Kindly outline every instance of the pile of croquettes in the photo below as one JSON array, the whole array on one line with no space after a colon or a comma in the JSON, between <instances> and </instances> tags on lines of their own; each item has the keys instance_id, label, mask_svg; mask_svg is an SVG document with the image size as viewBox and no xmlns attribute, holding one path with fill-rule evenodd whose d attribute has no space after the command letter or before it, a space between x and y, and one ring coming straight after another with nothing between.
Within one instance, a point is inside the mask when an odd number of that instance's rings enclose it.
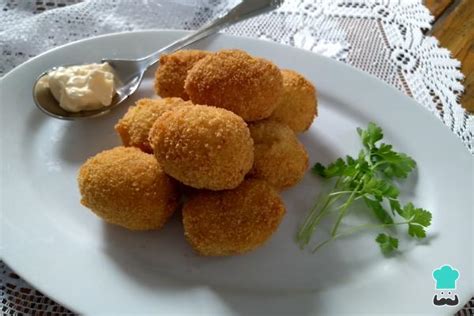
<instances>
[{"instance_id":1,"label":"pile of croquettes","mask_svg":"<svg viewBox=\"0 0 474 316\"><path fill-rule=\"evenodd\" d=\"M255 57L241 50L223 50L216 52L196 50L183 50L162 56L155 75L155 91L161 98L141 99L131 106L115 127L123 145L100 153L88 159L80 168L78 180L81 197L81 203L105 221L132 230L152 230L162 228L177 209L181 209L185 238L197 253L206 256L221 256L241 254L253 250L266 242L277 229L286 211L279 192L297 184L308 170L308 154L296 135L307 130L317 115L316 89L303 75L291 70L282 70L266 59Z\"/></svg>"}]
</instances>

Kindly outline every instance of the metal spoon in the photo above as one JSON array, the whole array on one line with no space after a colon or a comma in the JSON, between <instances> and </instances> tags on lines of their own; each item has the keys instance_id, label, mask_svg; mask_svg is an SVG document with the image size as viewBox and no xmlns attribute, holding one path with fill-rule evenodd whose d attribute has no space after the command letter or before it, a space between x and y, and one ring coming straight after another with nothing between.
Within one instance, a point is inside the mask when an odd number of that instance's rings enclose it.
<instances>
[{"instance_id":1,"label":"metal spoon","mask_svg":"<svg viewBox=\"0 0 474 316\"><path fill-rule=\"evenodd\" d=\"M137 59L103 59L102 62L106 62L110 64L114 70L119 87L116 87L116 92L111 105L97 110L93 110L77 112L69 112L60 107L58 102L53 96L48 87L40 82L46 80L47 71L40 75L35 82L33 89L33 98L38 108L46 114L55 118L69 120L101 116L109 112L120 105L127 98L135 92L141 83L144 73L148 68L158 62L161 54L173 52L211 35L226 27L241 21L272 10L278 8L284 0L243 0L242 2L223 15L196 31L147 56ZM54 67L50 71L58 68Z\"/></svg>"}]
</instances>

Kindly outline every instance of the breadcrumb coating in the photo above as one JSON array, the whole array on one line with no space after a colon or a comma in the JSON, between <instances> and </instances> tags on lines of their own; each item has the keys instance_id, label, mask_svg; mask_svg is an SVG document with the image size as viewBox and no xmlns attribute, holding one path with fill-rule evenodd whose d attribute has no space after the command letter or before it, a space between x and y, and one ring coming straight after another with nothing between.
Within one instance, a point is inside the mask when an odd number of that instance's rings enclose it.
<instances>
[{"instance_id":1,"label":"breadcrumb coating","mask_svg":"<svg viewBox=\"0 0 474 316\"><path fill-rule=\"evenodd\" d=\"M189 71L185 83L185 89L193 103L210 105L227 109L242 117L247 122L259 120L269 117L277 106L282 94L283 89L282 76L277 66L265 59L253 57L241 50L222 50L198 61Z\"/></svg>"},{"instance_id":2,"label":"breadcrumb coating","mask_svg":"<svg viewBox=\"0 0 474 316\"><path fill-rule=\"evenodd\" d=\"M152 149L148 140L148 135L151 128L156 119L165 112L169 111L181 106L187 106L194 105L189 101L183 101L182 99L178 98L151 99L145 98L137 101L135 106L130 107L124 116L118 122L115 126L115 129L121 138L122 142L124 146L132 146L137 147L148 153L152 153Z\"/></svg>"},{"instance_id":3,"label":"breadcrumb coating","mask_svg":"<svg viewBox=\"0 0 474 316\"><path fill-rule=\"evenodd\" d=\"M254 164L249 174L250 177L265 180L279 190L292 186L299 182L303 177L308 167L308 156L304 147L293 132L287 125L271 120L264 120L248 125L254 142Z\"/></svg>"},{"instance_id":4,"label":"breadcrumb coating","mask_svg":"<svg viewBox=\"0 0 474 316\"><path fill-rule=\"evenodd\" d=\"M102 152L87 160L80 169L78 177L79 188L82 197L81 203L107 222L133 230L148 230L161 228L176 209L178 204L179 194L176 182L165 174L153 156L145 153L134 147L117 147Z\"/></svg>"},{"instance_id":5,"label":"breadcrumb coating","mask_svg":"<svg viewBox=\"0 0 474 316\"><path fill-rule=\"evenodd\" d=\"M262 180L248 179L235 189L215 192L211 191L202 191L192 196L185 204L183 208L183 221L186 239L199 254L207 256L223 256L241 254L253 250L266 242L277 229L285 213L285 207L277 192L268 184Z\"/></svg>"},{"instance_id":6,"label":"breadcrumb coating","mask_svg":"<svg viewBox=\"0 0 474 316\"><path fill-rule=\"evenodd\" d=\"M253 144L248 127L242 118L227 110L209 106L195 105L191 107L182 107L165 113L157 119L150 132L149 139L156 158L167 174L189 186L200 189L222 190L235 188L241 183L253 164Z\"/></svg>"},{"instance_id":7,"label":"breadcrumb coating","mask_svg":"<svg viewBox=\"0 0 474 316\"><path fill-rule=\"evenodd\" d=\"M164 54L160 56L159 66L155 74L155 83L154 85L156 93L162 97L179 97L185 100L190 99L184 89L184 83L189 69L191 69L194 64L201 59L211 54L211 52L200 50L182 50L169 54Z\"/></svg>"},{"instance_id":8,"label":"breadcrumb coating","mask_svg":"<svg viewBox=\"0 0 474 316\"><path fill-rule=\"evenodd\" d=\"M283 84L283 95L279 104L273 113L270 117L272 119L288 125L294 132L299 133L306 131L311 125L317 113L317 100L316 95L317 93L314 85L303 76L295 71L289 70L282 70Z\"/></svg>"}]
</instances>

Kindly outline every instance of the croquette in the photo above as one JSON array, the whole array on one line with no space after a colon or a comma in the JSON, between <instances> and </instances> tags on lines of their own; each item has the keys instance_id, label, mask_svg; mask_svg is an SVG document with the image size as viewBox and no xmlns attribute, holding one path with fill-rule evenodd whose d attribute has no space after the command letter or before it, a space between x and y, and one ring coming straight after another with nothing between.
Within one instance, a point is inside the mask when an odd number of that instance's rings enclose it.
<instances>
[{"instance_id":1,"label":"croquette","mask_svg":"<svg viewBox=\"0 0 474 316\"><path fill-rule=\"evenodd\" d=\"M304 147L297 138L295 134L287 125L271 120L265 120L257 122L251 123L249 127L254 143L255 150L254 155L254 164L248 176L265 180L279 190L292 186L299 182L303 177L308 167L308 156Z\"/></svg>"},{"instance_id":2,"label":"croquette","mask_svg":"<svg viewBox=\"0 0 474 316\"><path fill-rule=\"evenodd\" d=\"M274 188L262 180L248 179L235 189L220 191L202 191L192 196L185 204L183 208L183 221L186 239L199 254L207 256L222 256L240 254L253 250L268 240L278 227L285 213L285 208L283 202Z\"/></svg>"},{"instance_id":3,"label":"croquette","mask_svg":"<svg viewBox=\"0 0 474 316\"><path fill-rule=\"evenodd\" d=\"M117 147L102 152L87 160L80 169L78 179L80 193L82 197L81 203L107 222L121 226L131 230L148 230L161 228L177 208L179 196L176 182L165 174L153 155L145 153L134 147Z\"/></svg>"},{"instance_id":4,"label":"croquette","mask_svg":"<svg viewBox=\"0 0 474 316\"><path fill-rule=\"evenodd\" d=\"M227 109L242 117L247 122L259 120L269 117L275 109L279 102L283 91L282 75L277 66L265 59L253 57L241 50L223 50L206 57L197 62L189 71L185 83L185 89L193 103L210 105Z\"/></svg>"},{"instance_id":5,"label":"croquette","mask_svg":"<svg viewBox=\"0 0 474 316\"><path fill-rule=\"evenodd\" d=\"M115 129L118 133L124 146L132 146L137 147L148 153L152 153L152 149L148 140L148 135L151 128L156 119L165 112L181 106L185 106L192 105L192 103L178 98L150 99L145 98L137 101L135 106L130 107L126 113L115 126Z\"/></svg>"},{"instance_id":6,"label":"croquette","mask_svg":"<svg viewBox=\"0 0 474 316\"><path fill-rule=\"evenodd\" d=\"M311 125L317 113L317 105L316 90L313 84L300 74L291 70L282 70L283 84L283 95L279 104L273 113L270 117L272 119L286 124L296 133L300 133L306 131Z\"/></svg>"},{"instance_id":7,"label":"croquette","mask_svg":"<svg viewBox=\"0 0 474 316\"><path fill-rule=\"evenodd\" d=\"M179 97L185 100L190 99L184 89L184 83L189 69L191 69L194 64L201 59L211 54L211 52L199 50L181 50L171 54L164 54L160 56L159 66L155 74L155 83L154 85L156 93L162 97Z\"/></svg>"},{"instance_id":8,"label":"croquette","mask_svg":"<svg viewBox=\"0 0 474 316\"><path fill-rule=\"evenodd\" d=\"M195 105L191 107L182 107L165 113L156 120L150 132L149 139L156 158L167 174L188 186L200 189L220 190L236 188L253 165L253 144L248 127L240 117L231 112L221 108L199 105Z\"/></svg>"}]
</instances>

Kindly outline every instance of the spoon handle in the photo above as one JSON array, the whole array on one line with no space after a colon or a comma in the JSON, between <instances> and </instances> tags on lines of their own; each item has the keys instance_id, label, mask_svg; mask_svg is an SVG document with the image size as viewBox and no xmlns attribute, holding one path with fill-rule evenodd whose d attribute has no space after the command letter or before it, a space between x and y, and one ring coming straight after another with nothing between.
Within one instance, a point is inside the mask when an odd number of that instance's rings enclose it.
<instances>
[{"instance_id":1,"label":"spoon handle","mask_svg":"<svg viewBox=\"0 0 474 316\"><path fill-rule=\"evenodd\" d=\"M211 35L226 27L244 20L270 11L277 8L282 4L284 0L244 0L226 13L202 27L196 31L174 42L143 58L142 60L147 68L156 63L159 59L161 54L174 52Z\"/></svg>"}]
</instances>

